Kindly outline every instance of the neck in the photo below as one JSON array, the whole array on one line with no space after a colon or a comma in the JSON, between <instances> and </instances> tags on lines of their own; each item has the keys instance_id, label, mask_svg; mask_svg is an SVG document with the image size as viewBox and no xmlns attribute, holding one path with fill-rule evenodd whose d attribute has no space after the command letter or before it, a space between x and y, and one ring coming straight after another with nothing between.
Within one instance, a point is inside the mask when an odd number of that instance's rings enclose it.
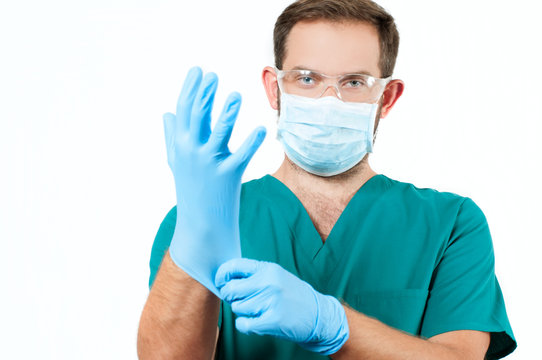
<instances>
[{"instance_id":1,"label":"neck","mask_svg":"<svg viewBox=\"0 0 542 360\"><path fill-rule=\"evenodd\" d=\"M346 204L363 184L376 174L371 168L368 162L368 155L366 155L363 160L351 169L344 173L329 177L318 176L307 172L296 165L285 156L284 160L279 169L272 175L286 185L295 195L306 194L317 194Z\"/></svg>"}]
</instances>

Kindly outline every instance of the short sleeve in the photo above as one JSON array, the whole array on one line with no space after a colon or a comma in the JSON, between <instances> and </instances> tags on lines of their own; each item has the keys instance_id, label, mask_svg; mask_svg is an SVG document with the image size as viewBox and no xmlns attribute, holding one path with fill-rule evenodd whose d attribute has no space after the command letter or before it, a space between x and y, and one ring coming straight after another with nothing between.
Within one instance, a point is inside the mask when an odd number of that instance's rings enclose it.
<instances>
[{"instance_id":1,"label":"short sleeve","mask_svg":"<svg viewBox=\"0 0 542 360\"><path fill-rule=\"evenodd\" d=\"M168 249L172 239L175 228L177 213L177 209L175 205L168 213L160 225L160 226L154 240L151 252L150 263L149 262L150 268L149 289L151 288L164 256Z\"/></svg>"},{"instance_id":2,"label":"short sleeve","mask_svg":"<svg viewBox=\"0 0 542 360\"><path fill-rule=\"evenodd\" d=\"M499 359L511 353L517 346L506 312L503 296L495 274L495 264L492 240L486 218L478 206L470 199L466 198L461 205L445 251L434 272L431 283L429 296L422 324L421 335L427 338L449 331L460 330L477 330L491 333L491 340L486 359Z\"/></svg>"},{"instance_id":3,"label":"short sleeve","mask_svg":"<svg viewBox=\"0 0 542 360\"><path fill-rule=\"evenodd\" d=\"M149 289L151 289L163 259L169 247L174 234L177 216L177 208L175 205L165 217L160 225L152 246L151 255L149 264L150 266ZM222 317L222 303L221 301L220 311L218 319L218 326L221 327Z\"/></svg>"}]
</instances>

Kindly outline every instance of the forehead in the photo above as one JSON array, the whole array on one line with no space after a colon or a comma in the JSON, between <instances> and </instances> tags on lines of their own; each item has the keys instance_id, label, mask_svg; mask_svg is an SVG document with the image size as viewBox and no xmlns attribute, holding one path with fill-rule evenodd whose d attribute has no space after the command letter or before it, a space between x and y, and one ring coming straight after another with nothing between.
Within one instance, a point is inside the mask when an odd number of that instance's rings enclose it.
<instances>
[{"instance_id":1,"label":"forehead","mask_svg":"<svg viewBox=\"0 0 542 360\"><path fill-rule=\"evenodd\" d=\"M285 56L283 60L283 70L301 66L330 75L363 71L380 78L380 71L378 66L379 58L379 39L377 29L371 24L359 22L343 22L315 21L313 22L300 22L293 26L286 43Z\"/></svg>"}]
</instances>

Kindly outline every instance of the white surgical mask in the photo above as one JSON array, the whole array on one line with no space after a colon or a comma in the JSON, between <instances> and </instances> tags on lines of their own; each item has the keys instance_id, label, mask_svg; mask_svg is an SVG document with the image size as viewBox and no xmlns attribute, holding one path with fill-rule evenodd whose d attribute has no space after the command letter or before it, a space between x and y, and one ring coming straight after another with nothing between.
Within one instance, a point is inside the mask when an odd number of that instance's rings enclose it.
<instances>
[{"instance_id":1,"label":"white surgical mask","mask_svg":"<svg viewBox=\"0 0 542 360\"><path fill-rule=\"evenodd\" d=\"M374 127L378 104L358 103L346 103L332 96L315 99L282 93L281 99L277 138L282 144L285 152L289 159L307 172L321 176L332 176L345 172L359 163L368 152L372 152Z\"/></svg>"}]
</instances>

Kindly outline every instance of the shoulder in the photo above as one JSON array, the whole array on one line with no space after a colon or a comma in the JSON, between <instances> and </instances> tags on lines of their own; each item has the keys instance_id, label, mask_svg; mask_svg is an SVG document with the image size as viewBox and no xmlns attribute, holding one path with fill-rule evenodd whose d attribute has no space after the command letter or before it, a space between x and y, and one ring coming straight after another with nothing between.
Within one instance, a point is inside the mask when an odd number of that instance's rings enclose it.
<instances>
[{"instance_id":1,"label":"shoulder","mask_svg":"<svg viewBox=\"0 0 542 360\"><path fill-rule=\"evenodd\" d=\"M392 196L398 199L399 201L408 202L422 206L435 207L454 207L458 209L462 207L465 203L469 207L476 204L469 198L452 192L439 190L434 188L417 186L411 183L392 179L384 175L381 175L388 184L391 191Z\"/></svg>"},{"instance_id":2,"label":"shoulder","mask_svg":"<svg viewBox=\"0 0 542 360\"><path fill-rule=\"evenodd\" d=\"M395 180L382 175L389 186L389 192L388 201L398 207L406 209L410 212L423 212L428 218L439 219L446 222L458 223L465 223L474 222L479 224L487 221L482 211L478 206L471 198L447 191L440 191L433 188L417 186L411 183Z\"/></svg>"},{"instance_id":3,"label":"shoulder","mask_svg":"<svg viewBox=\"0 0 542 360\"><path fill-rule=\"evenodd\" d=\"M262 197L266 198L270 196L269 190L273 187L269 185L272 183L273 178L269 175L265 175L259 178L250 180L243 183L242 182L241 189L240 199L241 205L248 202L252 203L260 201Z\"/></svg>"},{"instance_id":4,"label":"shoulder","mask_svg":"<svg viewBox=\"0 0 542 360\"><path fill-rule=\"evenodd\" d=\"M265 176L259 178L250 180L243 183L242 182L241 189L241 195L243 195L243 193L250 193L259 192L264 185L268 180L269 175L263 175Z\"/></svg>"}]
</instances>

